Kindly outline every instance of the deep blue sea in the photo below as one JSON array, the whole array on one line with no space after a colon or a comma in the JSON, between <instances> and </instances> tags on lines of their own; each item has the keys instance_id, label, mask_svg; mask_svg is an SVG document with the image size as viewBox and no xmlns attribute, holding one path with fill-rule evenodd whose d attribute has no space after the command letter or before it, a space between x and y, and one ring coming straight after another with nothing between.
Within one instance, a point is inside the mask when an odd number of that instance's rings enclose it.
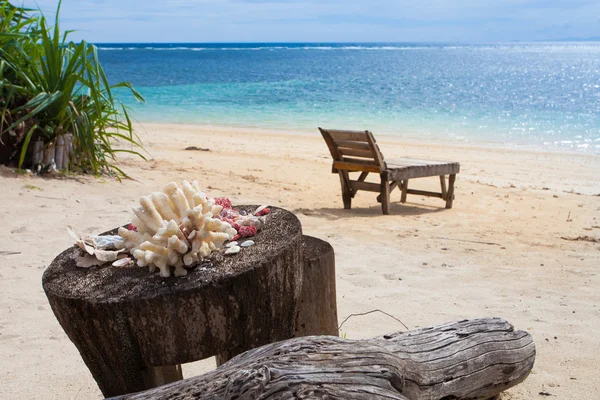
<instances>
[{"instance_id":1,"label":"deep blue sea","mask_svg":"<svg viewBox=\"0 0 600 400\"><path fill-rule=\"evenodd\" d=\"M317 134L317 126L335 128L368 129L377 134L396 135L406 139L439 139L471 143L600 153L600 42L551 43L468 45L388 43L364 44L275 43L251 44L98 44L101 61L111 82L129 80L146 99L146 104L136 104L130 96L124 98L138 121L216 125L308 131Z\"/></svg>"}]
</instances>

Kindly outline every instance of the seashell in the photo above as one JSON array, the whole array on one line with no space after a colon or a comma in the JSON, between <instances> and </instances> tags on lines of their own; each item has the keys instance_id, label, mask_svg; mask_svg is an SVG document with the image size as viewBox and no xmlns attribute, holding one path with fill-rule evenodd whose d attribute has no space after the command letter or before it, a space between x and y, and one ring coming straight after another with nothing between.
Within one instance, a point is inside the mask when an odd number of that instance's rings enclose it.
<instances>
[{"instance_id":1,"label":"seashell","mask_svg":"<svg viewBox=\"0 0 600 400\"><path fill-rule=\"evenodd\" d=\"M241 251L241 247L237 246L232 246L226 250L224 254L229 255L236 254L240 252Z\"/></svg>"},{"instance_id":2,"label":"seashell","mask_svg":"<svg viewBox=\"0 0 600 400\"><path fill-rule=\"evenodd\" d=\"M225 245L226 248L231 248L229 247L237 246L238 244L238 242L236 241L232 241Z\"/></svg>"},{"instance_id":3,"label":"seashell","mask_svg":"<svg viewBox=\"0 0 600 400\"><path fill-rule=\"evenodd\" d=\"M125 250L112 251L110 250L105 250L95 249L94 254L94 255L98 260L103 262L103 263L107 262L116 261L120 252Z\"/></svg>"},{"instance_id":4,"label":"seashell","mask_svg":"<svg viewBox=\"0 0 600 400\"><path fill-rule=\"evenodd\" d=\"M92 236L90 237L92 240L96 249L107 250L118 250L122 249L126 246L122 237L118 235L104 235L102 236Z\"/></svg>"},{"instance_id":5,"label":"seashell","mask_svg":"<svg viewBox=\"0 0 600 400\"><path fill-rule=\"evenodd\" d=\"M255 245L255 242L251 240L246 240L248 241L244 241L240 246L243 247L249 247Z\"/></svg>"},{"instance_id":6,"label":"seashell","mask_svg":"<svg viewBox=\"0 0 600 400\"><path fill-rule=\"evenodd\" d=\"M104 262L99 260L95 257L84 252L77 252L77 254L75 254L73 258L76 262L76 266L82 268L89 268L93 266L98 266L104 264Z\"/></svg>"},{"instance_id":7,"label":"seashell","mask_svg":"<svg viewBox=\"0 0 600 400\"><path fill-rule=\"evenodd\" d=\"M134 264L134 262L132 258L127 257L116 260L112 264L112 266L117 267L122 267L133 266Z\"/></svg>"},{"instance_id":8,"label":"seashell","mask_svg":"<svg viewBox=\"0 0 600 400\"><path fill-rule=\"evenodd\" d=\"M118 254L124 250L124 240L119 236L110 235L100 236L87 236L83 237L76 234L70 227L66 227L69 234L76 242L77 246L86 252L89 256L93 256L99 261L93 265L100 265L104 263L117 260ZM92 266L91 261L82 259L77 263L87 267Z\"/></svg>"},{"instance_id":9,"label":"seashell","mask_svg":"<svg viewBox=\"0 0 600 400\"><path fill-rule=\"evenodd\" d=\"M254 216L250 215L252 216L248 216L241 218L235 221L241 226L252 226L256 227L257 230L261 230L264 226L266 221L266 217L260 217Z\"/></svg>"}]
</instances>

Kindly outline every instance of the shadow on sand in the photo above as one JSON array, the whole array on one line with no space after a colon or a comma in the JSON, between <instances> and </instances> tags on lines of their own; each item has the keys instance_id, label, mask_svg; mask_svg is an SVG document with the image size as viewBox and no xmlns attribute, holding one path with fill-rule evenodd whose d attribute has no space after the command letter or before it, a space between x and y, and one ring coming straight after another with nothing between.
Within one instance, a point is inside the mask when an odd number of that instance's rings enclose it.
<instances>
[{"instance_id":1,"label":"shadow on sand","mask_svg":"<svg viewBox=\"0 0 600 400\"><path fill-rule=\"evenodd\" d=\"M343 209L342 207L334 208L317 208L313 209L305 208L299 208L294 210L294 212L313 217L324 218L328 220L335 220L356 217L367 217L380 216L384 217L403 216L412 216L429 214L444 211L446 207L438 207L414 203L392 203L390 204L389 215L382 215L381 205L376 205L369 207L354 207L349 210Z\"/></svg>"}]
</instances>

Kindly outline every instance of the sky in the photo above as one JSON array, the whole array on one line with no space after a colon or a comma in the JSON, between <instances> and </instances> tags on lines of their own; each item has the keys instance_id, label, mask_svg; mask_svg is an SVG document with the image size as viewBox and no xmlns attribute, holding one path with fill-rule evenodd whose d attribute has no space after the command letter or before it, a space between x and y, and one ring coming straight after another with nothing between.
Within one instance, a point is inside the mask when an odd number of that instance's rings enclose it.
<instances>
[{"instance_id":1,"label":"sky","mask_svg":"<svg viewBox=\"0 0 600 400\"><path fill-rule=\"evenodd\" d=\"M60 16L61 29L77 30L70 38L97 43L158 42L463 42L468 43L522 41L545 41L572 38L600 37L600 0L319 0L63 0ZM57 1L49 0L24 1L24 6L42 9L50 18L54 18ZM14 4L20 4L20 0L12 0Z\"/></svg>"}]
</instances>

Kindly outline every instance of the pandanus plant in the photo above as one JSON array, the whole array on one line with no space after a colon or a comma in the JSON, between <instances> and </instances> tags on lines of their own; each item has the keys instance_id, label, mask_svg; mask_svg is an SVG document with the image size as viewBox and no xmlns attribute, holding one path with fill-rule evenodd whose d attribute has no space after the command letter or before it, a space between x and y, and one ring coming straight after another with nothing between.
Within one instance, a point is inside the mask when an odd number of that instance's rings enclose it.
<instances>
[{"instance_id":1,"label":"pandanus plant","mask_svg":"<svg viewBox=\"0 0 600 400\"><path fill-rule=\"evenodd\" d=\"M8 1L0 1L0 142L0 146L12 144L13 152L17 150L19 167L30 163L34 155L31 144L36 141L44 149L53 149L62 135L67 134L71 139L72 151L69 168L97 174L107 172L122 176L126 175L116 164L116 155L121 152L131 153L144 158L140 142L133 130L127 107L113 96L113 89L120 88L130 91L138 101L144 101L141 95L127 82L110 85L100 63L96 46L84 41L77 43L67 40L71 30L60 34L59 23L60 0L58 4L54 26L50 27L42 13L30 15L31 10L13 6ZM129 148L116 148L119 143L129 145Z\"/></svg>"}]
</instances>

